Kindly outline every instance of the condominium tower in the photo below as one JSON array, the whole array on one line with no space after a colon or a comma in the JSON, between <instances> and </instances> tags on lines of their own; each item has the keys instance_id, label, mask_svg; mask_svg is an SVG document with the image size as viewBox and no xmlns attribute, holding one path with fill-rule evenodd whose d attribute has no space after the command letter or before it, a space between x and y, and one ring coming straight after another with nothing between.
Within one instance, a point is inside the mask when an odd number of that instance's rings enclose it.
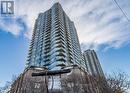
<instances>
[{"instance_id":1,"label":"condominium tower","mask_svg":"<svg viewBox=\"0 0 130 93\"><path fill-rule=\"evenodd\" d=\"M87 49L89 50L84 51L84 53L83 54L86 65L87 70L91 75L95 76L99 76L104 77L104 74L101 66L96 53L94 50Z\"/></svg>"},{"instance_id":2,"label":"condominium tower","mask_svg":"<svg viewBox=\"0 0 130 93\"><path fill-rule=\"evenodd\" d=\"M41 67L45 67L49 69L50 70L56 70L66 66L75 65L75 64L80 66L81 68L86 69L85 63L83 60L79 42L77 34L76 29L73 22L72 22L63 10L60 4L59 3L55 3L51 8L43 13L40 13L37 19L36 19L33 33L29 51L26 67L36 66Z\"/></svg>"}]
</instances>

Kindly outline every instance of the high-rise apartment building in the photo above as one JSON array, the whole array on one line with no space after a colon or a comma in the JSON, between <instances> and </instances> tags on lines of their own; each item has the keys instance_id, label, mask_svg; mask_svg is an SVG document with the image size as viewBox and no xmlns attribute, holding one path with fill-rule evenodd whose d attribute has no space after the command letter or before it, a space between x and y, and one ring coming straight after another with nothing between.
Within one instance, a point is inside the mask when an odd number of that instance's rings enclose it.
<instances>
[{"instance_id":1,"label":"high-rise apartment building","mask_svg":"<svg viewBox=\"0 0 130 93\"><path fill-rule=\"evenodd\" d=\"M82 55L76 29L73 22L72 22L63 10L60 4L56 2L50 9L43 13L40 13L35 23L32 38L30 45L27 62L26 64L26 68L22 74L15 80L11 86L9 93L61 93L106 93L104 91L102 92L102 87L99 83L96 77L94 76L104 76L102 69L96 54L94 50L86 50ZM70 67L64 68L62 68L67 66L71 66ZM70 86L70 82L73 86ZM47 68L48 70L45 69Z\"/></svg>"},{"instance_id":2,"label":"high-rise apartment building","mask_svg":"<svg viewBox=\"0 0 130 93\"><path fill-rule=\"evenodd\" d=\"M80 67L85 69L85 63L83 60L79 42L77 34L76 29L73 22L72 22L63 10L60 4L59 3L55 3L50 9L43 13L40 13L35 23L33 34L30 46L28 57L26 65L27 67L34 66L42 67L44 66L48 68L50 70L60 69L65 66L75 65L74 64L81 66Z\"/></svg>"},{"instance_id":3,"label":"high-rise apartment building","mask_svg":"<svg viewBox=\"0 0 130 93\"><path fill-rule=\"evenodd\" d=\"M87 70L91 75L96 76L103 76L104 78L104 74L101 66L96 53L94 50L87 49L89 50L84 51L84 53L83 54L86 65Z\"/></svg>"}]
</instances>

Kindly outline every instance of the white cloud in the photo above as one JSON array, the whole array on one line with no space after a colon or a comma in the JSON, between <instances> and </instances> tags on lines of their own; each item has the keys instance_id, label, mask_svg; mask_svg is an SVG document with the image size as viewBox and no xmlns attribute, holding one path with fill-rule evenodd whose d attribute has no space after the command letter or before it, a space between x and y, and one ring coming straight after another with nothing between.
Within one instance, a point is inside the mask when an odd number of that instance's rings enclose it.
<instances>
[{"instance_id":1,"label":"white cloud","mask_svg":"<svg viewBox=\"0 0 130 93\"><path fill-rule=\"evenodd\" d=\"M32 33L35 20L37 17L39 12L43 12L50 8L55 2L59 1L61 4L63 8L72 21L74 21L79 37L80 43L84 46L82 47L91 48L98 48L102 45L106 45L105 49L107 49L111 47L118 48L119 48L125 44L129 43L130 37L130 24L123 15L121 11L117 8L116 4L114 4L113 0L49 0L16 0L15 3L15 16L24 16L24 21L26 24L28 28L27 30L28 30L25 34L26 37L31 38L31 35ZM130 1L128 0L118 0L118 2L125 11L129 17L130 19L130 11L129 13L130 5L129 7ZM15 24L10 24L15 28L8 31L14 34L14 35L18 35L19 32L20 34L20 29L19 25ZM9 26L7 29L8 29L11 27Z\"/></svg>"},{"instance_id":2,"label":"white cloud","mask_svg":"<svg viewBox=\"0 0 130 93\"><path fill-rule=\"evenodd\" d=\"M76 6L78 7L73 8L73 6L68 8L69 9L67 10L72 9L70 10L75 12L69 12L70 17L73 17L70 19L73 19L75 23L79 36L80 41L83 46L82 47L90 48L94 48L96 49L100 47L102 45L107 45L105 49L105 50L111 47L118 48L119 48L125 44L130 43L129 41L130 39L130 24L126 19L122 13L116 5L112 0L98 0L96 3L96 0L88 0L90 1L85 3L80 6ZM127 7L124 5L129 3L130 3L130 2L126 2L129 0L125 0L125 2L124 4L124 1L120 2L122 1L119 2L121 6L125 6L123 9L126 10L130 9L130 8L128 5ZM81 14L81 15L76 16L79 11L83 11ZM130 14L130 13L128 10L127 13L128 14ZM80 5L80 3L78 2L76 3ZM75 15L74 16L70 16L73 15Z\"/></svg>"},{"instance_id":3,"label":"white cloud","mask_svg":"<svg viewBox=\"0 0 130 93\"><path fill-rule=\"evenodd\" d=\"M1 19L0 26L1 29L7 32L9 32L16 36L18 36L19 35L21 30L22 30L22 27L17 24L15 20L13 21L10 22L12 23L8 23L7 21Z\"/></svg>"}]
</instances>

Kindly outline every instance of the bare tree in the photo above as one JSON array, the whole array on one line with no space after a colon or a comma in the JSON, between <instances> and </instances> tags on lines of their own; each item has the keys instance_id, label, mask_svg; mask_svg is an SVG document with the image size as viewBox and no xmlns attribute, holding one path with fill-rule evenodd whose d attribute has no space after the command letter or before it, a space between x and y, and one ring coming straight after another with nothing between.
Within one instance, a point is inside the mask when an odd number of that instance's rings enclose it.
<instances>
[{"instance_id":1,"label":"bare tree","mask_svg":"<svg viewBox=\"0 0 130 93\"><path fill-rule=\"evenodd\" d=\"M126 93L127 90L130 89L130 80L127 74L123 72L120 71L120 72L113 73L106 76L106 78L104 77L95 77L87 74L73 73L65 78L62 78L61 81L61 85L63 89L63 90L67 91L64 93Z\"/></svg>"},{"instance_id":2,"label":"bare tree","mask_svg":"<svg viewBox=\"0 0 130 93\"><path fill-rule=\"evenodd\" d=\"M126 73L119 71L121 72L113 72L112 74L106 75L106 79L100 77L97 79L98 85L99 85L101 90L102 90L102 93L104 90L104 93L126 93L127 90L130 89L130 81L129 77Z\"/></svg>"},{"instance_id":3,"label":"bare tree","mask_svg":"<svg viewBox=\"0 0 130 93\"><path fill-rule=\"evenodd\" d=\"M80 86L81 80L82 79L78 76L80 75L78 75L74 73L72 74L67 77L62 79L61 81L61 85L66 92L67 93L82 93L80 92L81 88Z\"/></svg>"},{"instance_id":4,"label":"bare tree","mask_svg":"<svg viewBox=\"0 0 130 93\"><path fill-rule=\"evenodd\" d=\"M3 85L5 86L0 88L0 93L6 93L10 90L11 84L11 82L7 81L5 85Z\"/></svg>"},{"instance_id":5,"label":"bare tree","mask_svg":"<svg viewBox=\"0 0 130 93\"><path fill-rule=\"evenodd\" d=\"M16 79L18 77L16 75L12 75L12 77L11 81L6 81L6 82L4 86L0 88L0 93L8 93L9 89L10 91L11 85Z\"/></svg>"},{"instance_id":6,"label":"bare tree","mask_svg":"<svg viewBox=\"0 0 130 93\"><path fill-rule=\"evenodd\" d=\"M81 72L77 73L74 72L72 73L66 77L62 78L61 81L61 86L63 90L63 91L67 91L63 93L91 93L92 91L91 92L90 87L92 89L93 88L91 82L89 80L90 77L88 77L90 76L84 73L79 73ZM98 92L93 92L95 93L96 93Z\"/></svg>"},{"instance_id":7,"label":"bare tree","mask_svg":"<svg viewBox=\"0 0 130 93\"><path fill-rule=\"evenodd\" d=\"M118 73L114 73L110 75L108 75L107 80L107 82L109 86L112 91L112 93L125 93L129 88L130 90L130 81L129 77L126 73L122 72L116 72Z\"/></svg>"}]
</instances>

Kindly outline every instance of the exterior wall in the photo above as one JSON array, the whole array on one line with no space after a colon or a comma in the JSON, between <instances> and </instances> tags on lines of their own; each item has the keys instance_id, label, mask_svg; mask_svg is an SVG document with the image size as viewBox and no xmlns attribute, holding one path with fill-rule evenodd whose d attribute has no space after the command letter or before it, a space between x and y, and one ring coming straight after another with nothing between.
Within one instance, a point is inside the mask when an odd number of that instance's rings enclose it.
<instances>
[{"instance_id":1,"label":"exterior wall","mask_svg":"<svg viewBox=\"0 0 130 93\"><path fill-rule=\"evenodd\" d=\"M60 4L59 3L55 3L50 9L43 13L40 13L37 19L36 20L33 33L32 40L30 44L30 46L26 67L36 66L41 67L46 66L49 70L53 70L60 69L65 66L69 66L75 64L79 65L80 66L85 69L85 64L82 58L82 55L78 38L76 30L74 24L69 18L63 10Z\"/></svg>"},{"instance_id":2,"label":"exterior wall","mask_svg":"<svg viewBox=\"0 0 130 93\"><path fill-rule=\"evenodd\" d=\"M34 68L30 68L24 71L25 72L21 74L17 80L13 83L11 88L10 93L49 93L47 92L52 93L101 93L95 79L81 69L77 67L73 67L75 68L72 68L70 73L62 74L53 75L41 76L32 77L32 73L37 73L45 71L43 68L43 70L39 70Z\"/></svg>"},{"instance_id":3,"label":"exterior wall","mask_svg":"<svg viewBox=\"0 0 130 93\"><path fill-rule=\"evenodd\" d=\"M23 71L25 72L21 74L18 78L12 85L10 92L11 93L47 93L46 86L45 77L33 77L31 76L32 72L36 72L41 70L29 69L25 71ZM46 80L47 81L48 81L47 77Z\"/></svg>"}]
</instances>

